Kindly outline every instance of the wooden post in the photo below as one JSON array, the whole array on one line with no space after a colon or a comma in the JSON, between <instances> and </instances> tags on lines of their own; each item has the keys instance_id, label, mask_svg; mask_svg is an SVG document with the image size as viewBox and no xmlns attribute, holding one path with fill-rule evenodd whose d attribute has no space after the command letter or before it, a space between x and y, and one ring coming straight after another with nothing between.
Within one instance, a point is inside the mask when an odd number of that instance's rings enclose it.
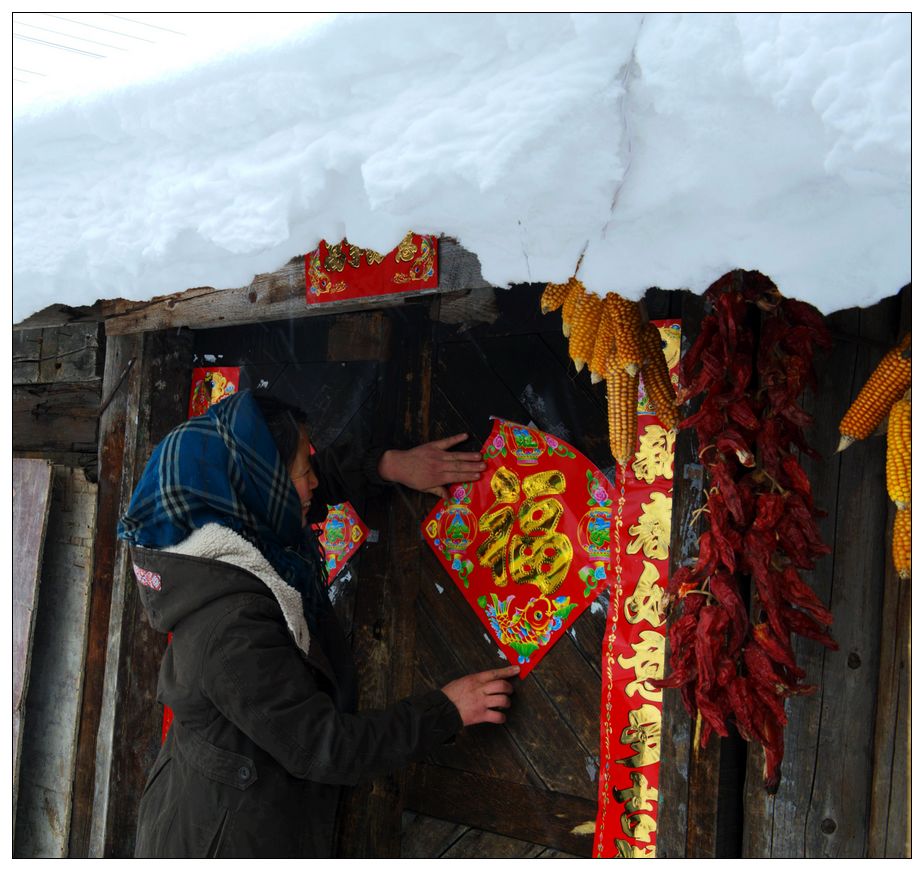
<instances>
[{"instance_id":1,"label":"wooden post","mask_svg":"<svg viewBox=\"0 0 924 871\"><path fill-rule=\"evenodd\" d=\"M415 605L420 583L421 550L424 546L419 533L419 519L424 513L422 496L396 487L387 499L368 504L368 526L380 531L380 542L367 548L356 594L354 617L354 652L360 679L359 709L382 709L413 693L415 636ZM376 416L379 438L395 446L411 446L427 439L429 418L430 340L425 307L407 306L393 312L391 365L382 388L380 408ZM405 771L361 782L345 800L337 838L337 857L400 857L401 816L404 805Z\"/></svg>"},{"instance_id":2,"label":"wooden post","mask_svg":"<svg viewBox=\"0 0 924 871\"><path fill-rule=\"evenodd\" d=\"M109 403L100 415L98 452L99 482L96 537L94 550L89 625L85 663L85 679L79 726L69 853L71 857L84 858L90 856L96 768L97 742L102 707L110 608L116 553L115 527L120 513L123 466L125 454L129 396L140 389L139 373L135 368L141 355L141 336L134 335L109 339L107 343L102 388L103 401Z\"/></svg>"}]
</instances>

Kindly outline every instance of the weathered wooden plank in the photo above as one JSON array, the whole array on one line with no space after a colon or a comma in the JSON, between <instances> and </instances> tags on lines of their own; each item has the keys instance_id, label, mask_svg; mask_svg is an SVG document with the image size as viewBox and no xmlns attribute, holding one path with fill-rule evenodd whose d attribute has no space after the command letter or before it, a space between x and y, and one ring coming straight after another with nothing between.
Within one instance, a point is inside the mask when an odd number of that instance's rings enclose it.
<instances>
[{"instance_id":1,"label":"weathered wooden plank","mask_svg":"<svg viewBox=\"0 0 924 871\"><path fill-rule=\"evenodd\" d=\"M463 835L470 830L465 826L405 810L402 816L401 858L439 858Z\"/></svg>"},{"instance_id":2,"label":"weathered wooden plank","mask_svg":"<svg viewBox=\"0 0 924 871\"><path fill-rule=\"evenodd\" d=\"M360 678L359 709L382 709L413 693L415 622L414 607L420 580L421 541L417 525L423 513L423 496L394 489L388 497L367 507L368 524L381 532L378 544L370 545L364 555L363 584L357 589L353 623L353 645ZM419 443L428 439L430 353L425 308L416 305L395 317L391 330L393 350L382 406L376 416L379 440L384 444ZM347 857L400 857L400 818L404 805L405 772L397 772L359 784L347 799L339 825L337 855Z\"/></svg>"},{"instance_id":3,"label":"weathered wooden plank","mask_svg":"<svg viewBox=\"0 0 924 871\"><path fill-rule=\"evenodd\" d=\"M910 725L910 705L911 585L897 578L891 556L891 534L885 552L884 588L879 680L873 759L873 771L867 856L871 858L902 858L911 856L910 783L911 760ZM911 285L902 289L900 296L899 336L911 327ZM891 531L895 510L890 503L886 526Z\"/></svg>"},{"instance_id":4,"label":"weathered wooden plank","mask_svg":"<svg viewBox=\"0 0 924 871\"><path fill-rule=\"evenodd\" d=\"M576 834L575 829L596 819L596 801L486 777L475 773L455 771L427 764L412 765L408 780L407 807L438 818L584 857L591 856L593 834Z\"/></svg>"},{"instance_id":5,"label":"weathered wooden plank","mask_svg":"<svg viewBox=\"0 0 924 871\"><path fill-rule=\"evenodd\" d=\"M596 800L596 782L588 776L588 758L597 747L586 749L576 737L572 728L538 683L534 672L525 679L516 681L514 701L503 727L545 786L555 791ZM425 561L421 593L428 613L440 630L446 646L454 652L462 667L459 675L507 664L474 612L442 569L431 552ZM476 738L486 758L480 771L493 764L494 754L504 749L505 740L496 727L475 727L475 732L485 731ZM447 747L433 754L441 764L454 767L464 762ZM434 593L433 581L446 588L442 594ZM461 746L464 740L476 741L475 735L457 738ZM599 690L591 703L598 704Z\"/></svg>"},{"instance_id":6,"label":"weathered wooden plank","mask_svg":"<svg viewBox=\"0 0 924 871\"><path fill-rule=\"evenodd\" d=\"M355 300L336 301L308 306L305 300L304 257L296 257L276 272L257 275L248 286L221 290L210 287L201 287L139 303L125 300L109 301L103 305L107 336L185 326L196 329L219 326L318 316L368 309L388 309L400 306L407 300L448 291L486 286L481 276L476 257L447 237L439 240L439 269L440 281L438 289Z\"/></svg>"},{"instance_id":7,"label":"weathered wooden plank","mask_svg":"<svg viewBox=\"0 0 924 871\"><path fill-rule=\"evenodd\" d=\"M488 777L543 786L543 782L513 739L506 726L481 725L465 729L450 743L437 748L431 752L429 759L431 763L483 774ZM430 582L425 570L418 601L417 642L417 671L420 679L417 688L421 691L443 686L468 672L493 666L487 650L479 651L485 659L477 660L481 665L464 664L452 639L446 637L445 618L448 612L433 606L432 599L440 594ZM513 705L522 704L515 691Z\"/></svg>"},{"instance_id":8,"label":"weathered wooden plank","mask_svg":"<svg viewBox=\"0 0 924 871\"><path fill-rule=\"evenodd\" d=\"M39 369L42 347L42 329L38 328L31 329L13 329L13 384L29 384L38 382Z\"/></svg>"},{"instance_id":9,"label":"weathered wooden plank","mask_svg":"<svg viewBox=\"0 0 924 871\"><path fill-rule=\"evenodd\" d=\"M13 733L14 755L13 788L15 818L22 744L22 729L26 696L28 689L45 538L52 493L52 466L43 460L18 459L13 462L13 540L16 544L16 557L13 564Z\"/></svg>"},{"instance_id":10,"label":"weathered wooden plank","mask_svg":"<svg viewBox=\"0 0 924 871\"><path fill-rule=\"evenodd\" d=\"M13 449L21 451L36 450L55 452L92 453L96 451L97 428L101 381L61 384L13 385Z\"/></svg>"},{"instance_id":11,"label":"weathered wooden plank","mask_svg":"<svg viewBox=\"0 0 924 871\"><path fill-rule=\"evenodd\" d=\"M870 794L872 741L879 656L885 542L884 440L876 437L857 444L843 454L835 455L839 420L881 356L895 329L894 308L887 302L870 309L839 312L827 320L837 339L831 353L818 361L819 391L805 395L804 406L815 418L807 439L823 454L820 460L802 457L817 505L830 513L819 521L822 538L833 546L833 553L819 560L814 571L803 576L834 614L833 634L841 649L829 652L816 643L794 636L795 659L806 672L806 682L820 687L816 695L791 699L787 704L786 747L779 790L773 798L763 793L760 749L751 747L745 799L744 855L783 857L846 857L866 855Z\"/></svg>"},{"instance_id":12,"label":"weathered wooden plank","mask_svg":"<svg viewBox=\"0 0 924 871\"><path fill-rule=\"evenodd\" d=\"M537 858L542 851L542 847L522 840L480 830L470 829L439 857L445 859L489 858L498 859L526 859Z\"/></svg>"},{"instance_id":13,"label":"weathered wooden plank","mask_svg":"<svg viewBox=\"0 0 924 871\"><path fill-rule=\"evenodd\" d=\"M134 853L138 805L147 775L159 749L163 709L156 699L157 678L166 638L151 627L143 611L131 569L127 546L119 541L112 601L107 669L108 694L104 696L103 719L99 733L107 739L109 779L104 824L94 826L103 836L103 856L130 858ZM155 445L175 426L186 419L189 390L189 365L192 337L190 332L168 331L144 335L133 456L125 461L123 483L123 507L127 507L134 486ZM126 442L131 432L130 425L126 430ZM96 812L104 810L100 801Z\"/></svg>"},{"instance_id":14,"label":"weathered wooden plank","mask_svg":"<svg viewBox=\"0 0 924 871\"><path fill-rule=\"evenodd\" d=\"M61 383L99 380L102 374L102 323L67 324L55 328L13 330L13 384Z\"/></svg>"},{"instance_id":15,"label":"weathered wooden plank","mask_svg":"<svg viewBox=\"0 0 924 871\"><path fill-rule=\"evenodd\" d=\"M121 485L123 461L125 457L125 434L129 393L139 391L140 370L133 366L142 352L140 335L108 340L102 388L104 400L110 400L100 419L98 504L84 685L78 739L69 856L84 858L89 855L94 802L97 744L101 713L116 544L115 530L121 507Z\"/></svg>"},{"instance_id":16,"label":"weathered wooden plank","mask_svg":"<svg viewBox=\"0 0 924 871\"><path fill-rule=\"evenodd\" d=\"M67 856L78 723L83 679L96 507L96 486L86 481L82 471L55 466L52 507L45 541L41 603L36 619L35 642L25 724L14 855L27 858Z\"/></svg>"}]
</instances>

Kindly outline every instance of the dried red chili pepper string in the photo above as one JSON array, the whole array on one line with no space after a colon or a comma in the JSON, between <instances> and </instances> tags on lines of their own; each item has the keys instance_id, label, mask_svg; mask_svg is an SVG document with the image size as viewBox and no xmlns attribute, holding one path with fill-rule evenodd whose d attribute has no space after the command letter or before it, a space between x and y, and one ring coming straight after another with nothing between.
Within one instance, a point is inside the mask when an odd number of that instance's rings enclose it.
<instances>
[{"instance_id":1,"label":"dried red chili pepper string","mask_svg":"<svg viewBox=\"0 0 924 871\"><path fill-rule=\"evenodd\" d=\"M813 568L817 558L831 551L819 536L816 519L824 514L814 506L809 480L794 451L816 456L802 433L812 419L797 403L802 391L813 384L812 357L816 348L829 349L832 343L820 313L803 302L783 298L774 284L759 272L727 273L704 294L713 311L703 321L698 337L681 362L681 402L703 394L702 406L680 424L695 431L708 486L705 505L697 512L707 519L695 565L678 569L669 583L669 600L679 612L668 630L671 673L659 685L679 688L689 713L702 717L701 743L704 747L713 731L724 737L731 723L745 739L761 743L765 754L764 779L766 790L775 792L780 780L786 697L814 692L815 687L801 682L806 673L797 666L791 640L793 632L836 649L828 630L833 616L798 573ZM748 306L757 306L764 314L758 339L747 318ZM751 616L744 600L750 587L758 603Z\"/></svg>"}]
</instances>

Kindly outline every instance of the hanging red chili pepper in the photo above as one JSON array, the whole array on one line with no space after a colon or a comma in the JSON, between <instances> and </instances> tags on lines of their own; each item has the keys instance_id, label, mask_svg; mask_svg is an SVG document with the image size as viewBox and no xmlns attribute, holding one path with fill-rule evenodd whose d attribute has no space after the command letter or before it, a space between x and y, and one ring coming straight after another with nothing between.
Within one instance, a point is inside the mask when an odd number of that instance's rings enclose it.
<instances>
[{"instance_id":1,"label":"hanging red chili pepper","mask_svg":"<svg viewBox=\"0 0 924 871\"><path fill-rule=\"evenodd\" d=\"M836 649L829 633L832 615L799 574L813 568L817 558L831 551L819 535L810 482L795 452L818 456L806 443L803 431L812 419L798 404L805 387L814 385L812 359L815 349L828 349L832 344L821 314L804 302L783 298L774 284L759 272L731 272L716 281L704 294L711 308L692 347L681 361L681 402L702 395L702 406L679 426L695 430L707 483L706 528L700 536L697 563L677 570L669 586L670 600L679 611L669 629L671 673L660 685L679 688L690 715L701 714L703 747L713 731L725 736L731 723L745 739L761 743L765 754L764 783L772 793L779 784L786 697L812 693L816 688L802 682L805 672L797 666L792 646L793 632ZM751 305L763 312L759 338L747 315ZM757 602L749 617L745 596L751 588Z\"/></svg>"}]
</instances>

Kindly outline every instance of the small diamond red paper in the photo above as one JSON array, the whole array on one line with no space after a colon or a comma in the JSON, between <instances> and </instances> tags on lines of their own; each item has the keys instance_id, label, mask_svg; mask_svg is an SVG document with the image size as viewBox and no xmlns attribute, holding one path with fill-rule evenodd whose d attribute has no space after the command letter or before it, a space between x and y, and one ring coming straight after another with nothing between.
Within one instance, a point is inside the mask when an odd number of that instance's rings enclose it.
<instances>
[{"instance_id":1,"label":"small diamond red paper","mask_svg":"<svg viewBox=\"0 0 924 871\"><path fill-rule=\"evenodd\" d=\"M313 525L324 551L329 583L333 582L348 562L355 554L368 536L368 529L348 501L334 506L328 506L328 513L324 523Z\"/></svg>"},{"instance_id":2,"label":"small diamond red paper","mask_svg":"<svg viewBox=\"0 0 924 871\"><path fill-rule=\"evenodd\" d=\"M495 418L493 429L481 450L488 467L478 482L450 487L450 498L440 501L422 523L423 535L444 567L510 663L521 665L521 678L530 672L560 637L597 596L609 580L613 488L602 472L570 445L535 428Z\"/></svg>"}]
</instances>

